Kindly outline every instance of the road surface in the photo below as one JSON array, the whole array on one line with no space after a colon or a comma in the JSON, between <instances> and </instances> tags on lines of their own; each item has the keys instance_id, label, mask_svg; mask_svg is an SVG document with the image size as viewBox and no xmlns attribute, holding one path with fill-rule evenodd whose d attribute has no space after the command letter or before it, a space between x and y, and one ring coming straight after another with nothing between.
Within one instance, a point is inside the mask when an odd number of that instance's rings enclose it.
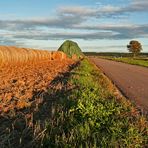
<instances>
[{"instance_id":1,"label":"road surface","mask_svg":"<svg viewBox=\"0 0 148 148\"><path fill-rule=\"evenodd\" d=\"M138 66L134 65L124 64L126 63L117 62L109 60L103 59L96 57L90 57L91 60L104 72L106 76L108 76L124 95L137 105L137 106L145 112L148 112L148 68Z\"/></svg>"}]
</instances>

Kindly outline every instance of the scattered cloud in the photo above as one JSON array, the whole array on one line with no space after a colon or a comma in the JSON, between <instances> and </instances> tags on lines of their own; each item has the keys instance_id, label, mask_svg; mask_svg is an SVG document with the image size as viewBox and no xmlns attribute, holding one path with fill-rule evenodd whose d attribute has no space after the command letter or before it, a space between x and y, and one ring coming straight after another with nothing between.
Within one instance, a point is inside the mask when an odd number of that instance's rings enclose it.
<instances>
[{"instance_id":1,"label":"scattered cloud","mask_svg":"<svg viewBox=\"0 0 148 148\"><path fill-rule=\"evenodd\" d=\"M124 14L124 15L128 13L128 14L130 13L142 11L143 12L148 12L148 1L146 0L138 1L140 0L131 0L130 3L125 6L121 6L105 5L98 5L98 7L94 6L95 7L79 6L66 6L60 7L58 11L63 14L66 15L73 15L87 17L93 17L97 18L106 17L115 17L115 18L119 16Z\"/></svg>"},{"instance_id":2,"label":"scattered cloud","mask_svg":"<svg viewBox=\"0 0 148 148\"><path fill-rule=\"evenodd\" d=\"M148 8L147 10L148 6L148 1L146 0L131 0L131 4L124 10L128 9L126 10L131 11L144 11L148 12Z\"/></svg>"},{"instance_id":3,"label":"scattered cloud","mask_svg":"<svg viewBox=\"0 0 148 148\"><path fill-rule=\"evenodd\" d=\"M1 36L14 39L24 39L43 40L47 40L72 39L81 39L85 40L102 39L116 39L118 40L123 39L142 38L148 36L148 24L142 25L138 25L130 24L126 25L118 24L112 24L92 25L79 25L71 27L74 31L69 30L67 31L63 29L61 30L53 28L48 30L43 28L37 28L37 25L34 24L35 28L34 26L33 29L21 30L20 29L15 31L8 31L1 33L0 34Z\"/></svg>"},{"instance_id":4,"label":"scattered cloud","mask_svg":"<svg viewBox=\"0 0 148 148\"><path fill-rule=\"evenodd\" d=\"M28 30L33 29L37 27L47 27L62 28L66 28L72 26L74 24L79 24L83 22L84 22L84 18L79 17L75 16L70 16L60 15L60 16L53 18L36 19L26 20L0 20L0 27L1 29L10 30Z\"/></svg>"},{"instance_id":5,"label":"scattered cloud","mask_svg":"<svg viewBox=\"0 0 148 148\"><path fill-rule=\"evenodd\" d=\"M144 38L148 37L148 24L122 24L118 23L106 24L101 24L98 19L107 18L114 18L137 12L148 12L148 1L146 0L141 1L137 0L130 0L130 2L123 6L117 5L116 6L110 5L100 5L100 3L95 6L64 6L57 8L55 16L47 18L29 19L23 20L19 19L13 20L0 20L0 44L4 44L11 45L15 44L20 45L25 44L21 41L27 39L36 40L54 40L77 39L89 40L104 39L125 39L140 38ZM96 23L91 22L91 18L92 19L96 20ZM59 32L60 28L63 30Z\"/></svg>"},{"instance_id":6,"label":"scattered cloud","mask_svg":"<svg viewBox=\"0 0 148 148\"><path fill-rule=\"evenodd\" d=\"M92 30L96 31L94 30L98 31L96 30L103 30L110 31L118 33L112 37L114 38L114 36L117 40L117 38L120 39L125 39L123 38L127 39L134 38L145 37L143 36L148 35L148 24L141 25L129 24L105 24L101 25L97 25L93 26L87 25L80 25L75 28L81 29ZM108 38L107 36L106 38Z\"/></svg>"}]
</instances>

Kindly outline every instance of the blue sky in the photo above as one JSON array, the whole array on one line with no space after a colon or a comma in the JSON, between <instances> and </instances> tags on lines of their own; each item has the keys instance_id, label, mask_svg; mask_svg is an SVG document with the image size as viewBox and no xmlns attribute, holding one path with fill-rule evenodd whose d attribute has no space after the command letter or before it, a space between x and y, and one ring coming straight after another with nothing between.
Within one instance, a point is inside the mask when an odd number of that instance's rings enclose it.
<instances>
[{"instance_id":1,"label":"blue sky","mask_svg":"<svg viewBox=\"0 0 148 148\"><path fill-rule=\"evenodd\" d=\"M0 45L7 45L24 47L44 49L52 50L56 50L60 46L64 40L69 39L76 41L79 44L83 51L92 51L103 52L107 51L116 52L127 52L126 46L131 39L139 40L143 46L143 51L148 53L148 8L148 0L81 0L74 0L73 2L69 0L10 0L6 0L4 1L0 1Z\"/></svg>"}]
</instances>

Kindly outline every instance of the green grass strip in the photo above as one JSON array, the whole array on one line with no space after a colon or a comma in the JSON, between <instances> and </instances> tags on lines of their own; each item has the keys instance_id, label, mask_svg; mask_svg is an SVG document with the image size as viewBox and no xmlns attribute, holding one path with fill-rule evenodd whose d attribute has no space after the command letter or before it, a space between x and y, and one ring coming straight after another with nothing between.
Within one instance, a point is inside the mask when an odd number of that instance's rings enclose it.
<instances>
[{"instance_id":1,"label":"green grass strip","mask_svg":"<svg viewBox=\"0 0 148 148\"><path fill-rule=\"evenodd\" d=\"M118 57L117 58L111 57L103 57L103 58L115 61L120 62L126 63L130 64L135 65L146 67L148 67L148 59L137 58L127 57L122 57L124 58Z\"/></svg>"},{"instance_id":2,"label":"green grass strip","mask_svg":"<svg viewBox=\"0 0 148 148\"><path fill-rule=\"evenodd\" d=\"M52 112L51 118L47 121L46 126L47 127L46 134L44 138L42 143L42 147L57 147L70 148L75 147L94 148L98 147L102 148L117 147L142 147L146 146L147 142L147 123L144 117L140 116L135 110L134 112L134 107L127 101L123 99L117 99L114 95L114 88L112 88L111 83L97 68L86 59L84 59L75 69L71 71L69 76L59 82L62 86L61 85L60 89L52 90L52 88L48 91L54 96L56 100L52 105L51 114Z\"/></svg>"}]
</instances>

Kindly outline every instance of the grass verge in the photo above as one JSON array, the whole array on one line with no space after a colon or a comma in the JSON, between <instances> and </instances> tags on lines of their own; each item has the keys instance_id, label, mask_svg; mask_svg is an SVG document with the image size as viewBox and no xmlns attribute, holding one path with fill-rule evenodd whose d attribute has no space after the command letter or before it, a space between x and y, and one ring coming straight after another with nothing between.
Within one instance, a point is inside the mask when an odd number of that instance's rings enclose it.
<instances>
[{"instance_id":1,"label":"grass verge","mask_svg":"<svg viewBox=\"0 0 148 148\"><path fill-rule=\"evenodd\" d=\"M41 147L95 147L145 147L148 143L148 135L147 122L145 118L139 114L135 108L130 102L125 99L121 97L117 99L114 87L108 79L92 64L86 59L83 59L77 67L63 77L56 79L52 84L48 92L50 99L56 101L52 101L50 112L50 119L46 120L46 132L44 137L42 140Z\"/></svg>"},{"instance_id":2,"label":"grass verge","mask_svg":"<svg viewBox=\"0 0 148 148\"><path fill-rule=\"evenodd\" d=\"M110 56L107 57L103 56L105 57L101 57L103 58L115 61L120 62L126 63L134 65L140 65L138 66L148 67L148 59L146 58L139 58L125 57L108 57Z\"/></svg>"}]
</instances>

